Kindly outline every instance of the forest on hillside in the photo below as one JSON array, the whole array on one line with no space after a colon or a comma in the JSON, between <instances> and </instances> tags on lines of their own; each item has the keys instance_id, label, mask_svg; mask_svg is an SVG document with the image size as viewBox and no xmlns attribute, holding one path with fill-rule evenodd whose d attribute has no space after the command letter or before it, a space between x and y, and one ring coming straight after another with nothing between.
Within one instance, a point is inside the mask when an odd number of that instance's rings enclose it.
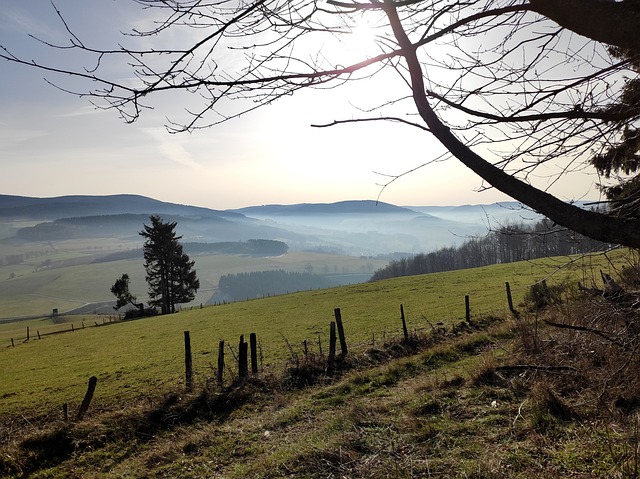
<instances>
[{"instance_id":1,"label":"forest on hillside","mask_svg":"<svg viewBox=\"0 0 640 479\"><path fill-rule=\"evenodd\" d=\"M262 239L250 239L246 241L206 243L198 243L190 242L184 243L185 252L192 254L208 253L223 254L241 254L253 256L279 256L288 253L288 245L282 241Z\"/></svg>"},{"instance_id":2,"label":"forest on hillside","mask_svg":"<svg viewBox=\"0 0 640 479\"><path fill-rule=\"evenodd\" d=\"M533 224L520 223L501 227L481 238L470 238L458 247L445 247L433 252L420 254L391 261L387 266L374 272L371 281L375 281L390 278L455 270L548 257L581 254L607 250L616 246L592 239L554 224L551 220L545 218Z\"/></svg>"},{"instance_id":3,"label":"forest on hillside","mask_svg":"<svg viewBox=\"0 0 640 479\"><path fill-rule=\"evenodd\" d=\"M321 275L309 273L287 272L281 269L274 270L222 275L219 281L219 293L228 301L244 300L250 298L259 298L307 290L327 288L336 285Z\"/></svg>"},{"instance_id":4,"label":"forest on hillside","mask_svg":"<svg viewBox=\"0 0 640 479\"><path fill-rule=\"evenodd\" d=\"M214 254L245 255L255 257L279 256L287 253L288 249L288 245L282 241L259 239L251 239L247 241L204 243L184 243L183 246L185 252L191 255L204 254ZM93 262L98 263L123 260L128 259L143 258L143 253L142 248L116 252L105 255L95 259Z\"/></svg>"}]
</instances>

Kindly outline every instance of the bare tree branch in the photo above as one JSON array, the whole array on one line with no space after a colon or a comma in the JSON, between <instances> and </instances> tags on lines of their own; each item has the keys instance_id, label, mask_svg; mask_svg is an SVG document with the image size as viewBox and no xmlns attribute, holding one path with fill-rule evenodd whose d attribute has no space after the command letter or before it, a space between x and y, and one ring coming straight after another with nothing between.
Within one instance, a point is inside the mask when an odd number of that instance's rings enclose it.
<instances>
[{"instance_id":1,"label":"bare tree branch","mask_svg":"<svg viewBox=\"0 0 640 479\"><path fill-rule=\"evenodd\" d=\"M431 133L455 157L493 187L567 227L603 241L640 248L640 212L623 218L604 212L588 211L566 203L529 183L544 165L557 165L549 184L574 171L584 171L589 158L606 152L640 128L640 96L632 86L640 70L640 49L636 32L640 17L640 2L600 0L334 0L259 0L238 2L234 0L171 2L164 0L134 0L150 18L150 28L138 27L125 34L127 41L144 40L143 48L124 47L98 48L79 35L52 1L53 9L70 41L64 45L35 39L61 56L80 54L86 63L69 69L56 59L46 60L22 58L5 45L0 45L0 58L51 74L51 85L87 98L99 108L115 109L126 122L135 122L144 110L155 106L153 99L167 93L191 95L200 102L190 101L177 117L171 116L167 126L171 132L192 131L230 121L306 88L334 89L357 81L378 82L366 107L356 108L359 116L311 126L320 127L375 121L392 121ZM351 55L346 47L366 19L375 35L369 52ZM108 66L116 60L129 68L130 76L113 75ZM69 77L89 85L84 92L64 85ZM395 173L388 184L403 176ZM627 203L632 205L635 197L630 193ZM422 166L436 160L426 157Z\"/></svg>"}]
</instances>

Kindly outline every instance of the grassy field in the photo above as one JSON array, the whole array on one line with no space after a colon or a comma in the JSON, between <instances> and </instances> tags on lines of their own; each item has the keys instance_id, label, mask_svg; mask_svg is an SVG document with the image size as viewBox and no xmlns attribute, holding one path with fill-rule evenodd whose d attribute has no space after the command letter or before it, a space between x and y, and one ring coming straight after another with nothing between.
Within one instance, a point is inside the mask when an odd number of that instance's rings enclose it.
<instances>
[{"instance_id":1,"label":"grassy field","mask_svg":"<svg viewBox=\"0 0 640 479\"><path fill-rule=\"evenodd\" d=\"M348 341L354 347L363 347L401 334L399 307L403 304L410 330L428 330L439 322L449 325L462 321L465 315L464 295L470 295L472 318L506 313L505 281L510 282L515 303L519 303L532 283L548 277L549 283L579 280L588 283L601 268L615 274L613 264L621 265L625 259L619 254L581 259L568 264L568 258L549 259L404 278L294 294L186 311L171 315L94 327L90 316L86 318L87 328L81 329L77 318L65 318L74 323L76 331L34 339L34 329L52 327L70 330L70 324L52 325L45 320L6 324L1 327L0 369L3 379L0 385L0 412L5 419L16 414L46 414L59 409L63 403L76 403L81 401L89 376L97 375L99 387L95 402L104 406L148 395L156 395L183 388L183 331L190 330L197 382L202 383L213 376L218 340L223 339L236 351L239 335L255 332L259 339L264 369L281 369L291 353L287 344L300 351L302 341L307 340L316 350L319 339L326 351L329 328L335 309L340 307ZM27 325L32 329L32 340L22 343ZM15 347L11 347L10 338L14 337Z\"/></svg>"},{"instance_id":2,"label":"grassy field","mask_svg":"<svg viewBox=\"0 0 640 479\"><path fill-rule=\"evenodd\" d=\"M36 270L37 266L44 261L70 261L85 257L93 258L97 247L75 243L59 245L57 251L28 258L21 264L0 266L0 319L50 314L55 307L61 312L68 311L88 303L116 300L110 292L111 284L124 273L130 274L131 290L141 300L145 301L147 288L142 260L124 260L101 263L91 263ZM227 274L276 269L300 272L311 266L313 272L320 274L324 272L373 273L374 269L385 266L388 262L380 260L307 252L293 252L279 257L259 258L236 255L197 255L193 256L201 287L191 305L205 304L217 286L220 276ZM118 251L118 245L111 245L112 251ZM99 251L105 251L109 246L104 244Z\"/></svg>"},{"instance_id":3,"label":"grassy field","mask_svg":"<svg viewBox=\"0 0 640 479\"><path fill-rule=\"evenodd\" d=\"M0 477L108 479L132 477L210 479L343 478L360 479L469 478L636 478L640 469L640 414L615 405L615 392L602 401L603 387L620 387L607 372L623 370L618 366L587 376L605 356L594 357L595 350L621 353L605 338L585 344L573 330L560 338L540 321L547 314L584 316L588 309L601 322L603 297L587 299L540 313L525 312L521 301L532 283L545 278L549 284L601 283L600 269L614 276L627 261L622 252L571 261L559 258L390 280L184 311L174 315L90 327L10 346L5 341L12 325L0 325L0 369L4 377L0 387ZM321 375L317 383L293 389L284 368L293 351L301 355L301 341L308 339L315 353L319 337L326 353L329 324L335 307L340 307L351 354L337 374ZM245 381L235 381L235 368L225 377L225 388L212 384L218 340L223 338L236 352L238 335L257 332L263 357L262 373ZM540 356L541 347L575 359L580 373L560 376L527 371L497 372L502 365L557 364L557 359ZM72 417L83 397L89 375L97 375L98 387L88 415L81 421L61 421L61 404L68 403ZM192 393L185 392L183 373L183 331L190 330L197 384ZM410 331L420 330L411 346L400 341L399 303L404 305ZM504 283L509 280L521 317L515 321L508 313ZM472 325L463 327L464 295L471 297ZM14 323L19 328L44 326L44 320ZM635 368L625 373L634 380L627 391L636 391ZM626 365L634 356L628 351L618 361ZM445 329L435 333L431 327L440 321ZM566 341L576 336L578 348ZM70 327L68 322L46 327ZM227 365L234 363L228 348ZM533 328L538 346L531 342ZM617 312L619 303L608 303Z\"/></svg>"}]
</instances>

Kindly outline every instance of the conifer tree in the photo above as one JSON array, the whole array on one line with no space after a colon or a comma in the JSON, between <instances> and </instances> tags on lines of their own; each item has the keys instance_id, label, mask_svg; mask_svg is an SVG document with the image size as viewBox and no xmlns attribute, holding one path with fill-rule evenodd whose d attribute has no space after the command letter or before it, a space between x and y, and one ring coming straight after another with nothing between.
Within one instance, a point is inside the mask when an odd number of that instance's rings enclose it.
<instances>
[{"instance_id":1,"label":"conifer tree","mask_svg":"<svg viewBox=\"0 0 640 479\"><path fill-rule=\"evenodd\" d=\"M175 232L176 222L164 222L160 216L154 215L150 216L151 226L144 224L144 229L138 233L146 239L143 248L146 273L146 279L149 286L149 304L160 308L162 314L175 313L175 305L192 301L200 285L193 267L195 262L190 260L189 256L183 252L183 248L180 242L181 236L177 236Z\"/></svg>"}]
</instances>

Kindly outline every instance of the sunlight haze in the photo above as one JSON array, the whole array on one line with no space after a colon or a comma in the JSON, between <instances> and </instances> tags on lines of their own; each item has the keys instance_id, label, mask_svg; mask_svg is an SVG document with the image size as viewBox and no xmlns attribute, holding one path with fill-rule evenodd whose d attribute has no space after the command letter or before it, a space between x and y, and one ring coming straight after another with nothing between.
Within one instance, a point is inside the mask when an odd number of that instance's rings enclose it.
<instances>
[{"instance_id":1,"label":"sunlight haze","mask_svg":"<svg viewBox=\"0 0 640 479\"><path fill-rule=\"evenodd\" d=\"M375 199L399 205L438 205L483 204L510 199L495 190L482 191L482 181L455 160L432 163L382 188L392 175L400 175L441 156L445 150L425 132L410 127L381 122L340 125L316 129L312 125L357 118L361 109L385 100L384 88L405 88L405 84L388 75L375 80L366 79L338 89L302 91L222 125L188 134L169 134L164 126L168 118L179 119L192 99L183 95L164 95L132 125L125 124L114 110L98 110L87 100L59 90L45 81L42 71L2 61L0 79L0 159L2 163L0 194L44 197L81 194L100 195L126 193L143 195L165 201L224 209L271 203L284 204L339 201L349 199ZM31 33L48 42L63 44L69 36L48 0L6 0L0 14L0 44L21 55L55 66L79 59L72 54L44 46L27 35ZM116 2L60 0L55 3L73 31L87 44L107 49L125 41L119 33L144 24L139 8L132 2ZM552 191L567 200L598 197L594 185L598 178L586 175L557 184ZM355 33L351 53L366 55L366 45L372 43L375 29L366 24ZM92 85L51 73L46 79L69 90L84 91ZM544 188L547 178L533 178Z\"/></svg>"}]
</instances>

